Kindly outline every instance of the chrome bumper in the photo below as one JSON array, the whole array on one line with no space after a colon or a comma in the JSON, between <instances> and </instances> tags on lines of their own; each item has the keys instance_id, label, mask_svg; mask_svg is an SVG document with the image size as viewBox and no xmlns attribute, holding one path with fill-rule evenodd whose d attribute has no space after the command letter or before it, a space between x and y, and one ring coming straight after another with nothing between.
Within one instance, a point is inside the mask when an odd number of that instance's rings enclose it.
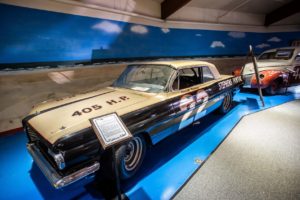
<instances>
[{"instance_id":1,"label":"chrome bumper","mask_svg":"<svg viewBox=\"0 0 300 200\"><path fill-rule=\"evenodd\" d=\"M81 179L97 171L100 167L100 163L96 162L71 174L66 176L62 176L57 173L56 171L49 163L44 157L40 151L36 146L35 144L27 144L27 148L29 152L33 158L35 162L52 185L57 189L64 187Z\"/></svg>"},{"instance_id":2,"label":"chrome bumper","mask_svg":"<svg viewBox=\"0 0 300 200\"><path fill-rule=\"evenodd\" d=\"M244 82L243 88L251 88L251 81L253 74L246 74L248 75L244 75L243 74Z\"/></svg>"}]
</instances>

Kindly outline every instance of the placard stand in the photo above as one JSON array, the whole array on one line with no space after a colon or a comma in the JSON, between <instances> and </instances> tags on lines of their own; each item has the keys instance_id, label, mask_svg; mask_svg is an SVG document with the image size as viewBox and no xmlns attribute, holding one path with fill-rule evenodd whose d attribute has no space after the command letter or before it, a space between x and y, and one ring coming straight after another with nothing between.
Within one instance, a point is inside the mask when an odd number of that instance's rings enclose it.
<instances>
[{"instance_id":1,"label":"placard stand","mask_svg":"<svg viewBox=\"0 0 300 200\"><path fill-rule=\"evenodd\" d=\"M115 147L114 145L112 148L113 164L114 169L114 173L116 180L115 179L116 185L118 200L122 200L122 194L121 190L120 181L119 173L116 162Z\"/></svg>"},{"instance_id":2,"label":"placard stand","mask_svg":"<svg viewBox=\"0 0 300 200\"><path fill-rule=\"evenodd\" d=\"M132 135L125 125L116 113L112 113L105 115L101 116L90 119L93 129L103 149L110 153L115 180L115 184L117 195L113 199L123 200L124 199L128 199L122 194L121 190L119 173L117 165L116 154L115 156L116 149L115 149L117 145L121 145L122 143L126 142L132 138ZM114 193L113 196L115 196Z\"/></svg>"}]
</instances>

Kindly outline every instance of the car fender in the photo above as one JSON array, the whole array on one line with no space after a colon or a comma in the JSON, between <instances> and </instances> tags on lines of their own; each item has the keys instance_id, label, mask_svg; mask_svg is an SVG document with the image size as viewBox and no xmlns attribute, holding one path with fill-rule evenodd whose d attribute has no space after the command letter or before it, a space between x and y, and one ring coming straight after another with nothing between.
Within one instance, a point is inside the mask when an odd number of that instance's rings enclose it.
<instances>
[{"instance_id":1,"label":"car fender","mask_svg":"<svg viewBox=\"0 0 300 200\"><path fill-rule=\"evenodd\" d=\"M281 81L287 81L288 79L288 72L281 70L264 70L259 72L259 76L260 80L261 88L266 88L274 81L279 79L279 78L283 80ZM257 81L255 75L253 75L251 79L251 86L252 88L256 88L257 86Z\"/></svg>"},{"instance_id":2,"label":"car fender","mask_svg":"<svg viewBox=\"0 0 300 200\"><path fill-rule=\"evenodd\" d=\"M232 75L235 76L240 76L241 74L242 68L244 67L238 67L234 68L234 70L232 71Z\"/></svg>"}]
</instances>

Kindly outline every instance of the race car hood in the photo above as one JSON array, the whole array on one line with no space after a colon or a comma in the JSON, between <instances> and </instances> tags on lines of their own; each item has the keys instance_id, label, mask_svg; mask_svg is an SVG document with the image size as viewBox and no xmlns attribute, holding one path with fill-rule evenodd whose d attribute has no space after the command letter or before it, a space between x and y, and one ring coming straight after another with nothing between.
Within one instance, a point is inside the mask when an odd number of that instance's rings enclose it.
<instances>
[{"instance_id":1,"label":"race car hood","mask_svg":"<svg viewBox=\"0 0 300 200\"><path fill-rule=\"evenodd\" d=\"M107 88L93 92L79 95L59 100L54 100L49 102L45 102L35 107L31 113L33 117L28 122L32 128L33 128L45 139L52 144L58 139L64 136L78 131L91 126L89 119L106 114L115 112L120 115L128 113L137 108L139 102L145 102L150 99L151 95L146 93L123 89Z\"/></svg>"},{"instance_id":2,"label":"race car hood","mask_svg":"<svg viewBox=\"0 0 300 200\"><path fill-rule=\"evenodd\" d=\"M285 68L290 66L290 62L286 61L259 61L261 62L257 62L258 67L258 71L268 70L272 70L285 69ZM246 64L243 70L242 75L253 74L254 72L254 67L252 62Z\"/></svg>"}]
</instances>

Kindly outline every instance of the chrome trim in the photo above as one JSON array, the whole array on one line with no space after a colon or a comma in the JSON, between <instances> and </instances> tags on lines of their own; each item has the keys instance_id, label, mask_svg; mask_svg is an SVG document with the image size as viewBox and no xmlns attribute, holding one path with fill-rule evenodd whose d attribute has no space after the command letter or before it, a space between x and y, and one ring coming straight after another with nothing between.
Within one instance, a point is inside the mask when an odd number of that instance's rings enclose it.
<instances>
[{"instance_id":1,"label":"chrome trim","mask_svg":"<svg viewBox=\"0 0 300 200\"><path fill-rule=\"evenodd\" d=\"M251 85L251 81L253 74L246 74L248 75L243 75L244 81L244 85L243 86L244 88L248 88L249 87L250 89Z\"/></svg>"},{"instance_id":2,"label":"chrome trim","mask_svg":"<svg viewBox=\"0 0 300 200\"><path fill-rule=\"evenodd\" d=\"M49 163L44 157L41 152L35 144L30 143L26 145L29 152L33 158L35 162L41 170L53 187L57 189L62 188L83 178L94 173L95 172L100 169L100 163L96 162L73 173L69 175L65 176L63 176L59 175L56 171Z\"/></svg>"},{"instance_id":3,"label":"chrome trim","mask_svg":"<svg viewBox=\"0 0 300 200\"><path fill-rule=\"evenodd\" d=\"M27 132L29 137L31 141L35 141L39 139L38 138L36 134L30 126L26 126L25 130L27 130L24 132Z\"/></svg>"},{"instance_id":4,"label":"chrome trim","mask_svg":"<svg viewBox=\"0 0 300 200\"><path fill-rule=\"evenodd\" d=\"M63 170L64 169L66 165L65 166L65 161L63 156L61 152L60 152L56 154L51 151L51 149L48 149L48 152L53 158L56 163L56 164L60 170Z\"/></svg>"}]
</instances>

